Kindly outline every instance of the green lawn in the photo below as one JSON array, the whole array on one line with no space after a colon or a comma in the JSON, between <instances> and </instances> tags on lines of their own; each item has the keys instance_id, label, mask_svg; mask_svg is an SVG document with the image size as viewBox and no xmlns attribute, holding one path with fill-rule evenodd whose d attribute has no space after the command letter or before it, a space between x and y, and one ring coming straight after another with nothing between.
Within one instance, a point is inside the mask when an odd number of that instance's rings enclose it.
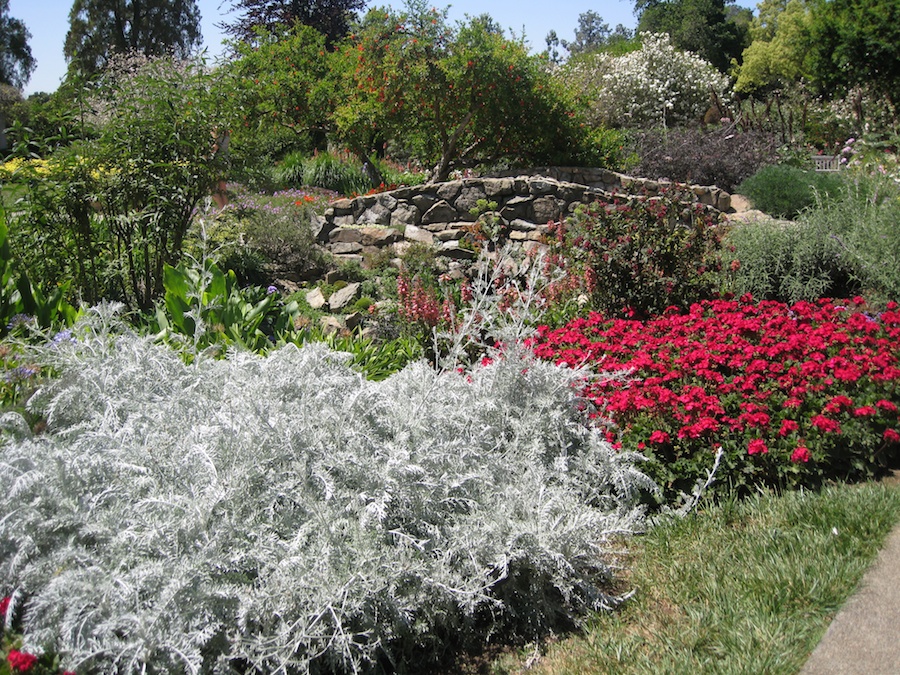
<instances>
[{"instance_id":1,"label":"green lawn","mask_svg":"<svg viewBox=\"0 0 900 675\"><path fill-rule=\"evenodd\" d=\"M535 646L494 659L489 666L482 662L481 672L520 673L530 660L529 674L648 673L797 673L825 631L832 617L853 591L893 525L900 520L900 487L896 479L883 483L831 486L817 493L797 492L781 496L759 495L745 501L705 507L681 521L666 522L632 543L625 563L629 569L626 584L635 594L615 612L593 618L584 633L544 645L537 656Z\"/></svg>"}]
</instances>

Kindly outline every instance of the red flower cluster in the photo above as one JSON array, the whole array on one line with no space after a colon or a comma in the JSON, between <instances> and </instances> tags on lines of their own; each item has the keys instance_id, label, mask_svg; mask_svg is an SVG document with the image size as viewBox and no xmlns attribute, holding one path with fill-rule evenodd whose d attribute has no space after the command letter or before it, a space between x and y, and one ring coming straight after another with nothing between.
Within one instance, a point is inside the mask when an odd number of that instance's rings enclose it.
<instances>
[{"instance_id":1,"label":"red flower cluster","mask_svg":"<svg viewBox=\"0 0 900 675\"><path fill-rule=\"evenodd\" d=\"M626 377L590 384L585 394L596 403L598 415L613 420L619 428L620 437L609 437L633 447L648 448L654 456L667 462L709 451L720 445L732 453L783 464L775 473L844 471L860 458L871 465L874 456L900 441L897 401L900 396L900 312L893 302L878 316L869 314L861 297L843 306L829 300L788 305L772 301L756 303L747 295L739 300L719 300L693 304L685 314L674 308L651 320L611 319L596 313L555 330L541 327L533 346L539 357L573 365L591 363L600 371L625 371Z\"/></svg>"},{"instance_id":2,"label":"red flower cluster","mask_svg":"<svg viewBox=\"0 0 900 675\"><path fill-rule=\"evenodd\" d=\"M39 664L40 658L33 654L15 649L10 649L6 654L6 660L9 666L9 672L16 673L30 673ZM11 602L11 598L7 596L0 599L0 635L2 635L4 629L8 629L7 613ZM11 643L18 644L18 640L11 640L3 639L4 647ZM62 671L60 675L77 675L72 671ZM37 669L41 672L47 672L46 667ZM2 654L0 654L0 659L2 659Z\"/></svg>"},{"instance_id":3,"label":"red flower cluster","mask_svg":"<svg viewBox=\"0 0 900 675\"><path fill-rule=\"evenodd\" d=\"M38 657L32 654L11 649L7 656L7 660L13 672L28 673L38 661Z\"/></svg>"}]
</instances>

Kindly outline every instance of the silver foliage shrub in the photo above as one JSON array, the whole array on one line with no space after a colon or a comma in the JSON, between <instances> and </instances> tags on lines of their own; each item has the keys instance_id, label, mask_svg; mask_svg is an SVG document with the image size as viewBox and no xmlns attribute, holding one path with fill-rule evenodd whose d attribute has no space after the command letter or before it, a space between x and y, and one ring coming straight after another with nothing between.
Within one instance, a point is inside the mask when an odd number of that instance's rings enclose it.
<instances>
[{"instance_id":1,"label":"silver foliage shrub","mask_svg":"<svg viewBox=\"0 0 900 675\"><path fill-rule=\"evenodd\" d=\"M47 345L40 356L60 373L29 404L47 419L46 431L33 436L22 418L10 412L0 420L0 590L23 594L26 644L33 648L54 647L77 672L266 672L377 672L410 664L490 631L528 636L613 602L606 590L620 536L643 526L638 491L650 487L632 455L616 453L584 421L576 386L584 373L534 360L526 350L506 345L503 357L460 373L417 362L383 382L368 382L348 367L343 356L317 344L279 349L264 358L239 351L220 361L198 358L188 366L175 353L119 326L109 307L98 307L74 331L78 341Z\"/></svg>"}]
</instances>

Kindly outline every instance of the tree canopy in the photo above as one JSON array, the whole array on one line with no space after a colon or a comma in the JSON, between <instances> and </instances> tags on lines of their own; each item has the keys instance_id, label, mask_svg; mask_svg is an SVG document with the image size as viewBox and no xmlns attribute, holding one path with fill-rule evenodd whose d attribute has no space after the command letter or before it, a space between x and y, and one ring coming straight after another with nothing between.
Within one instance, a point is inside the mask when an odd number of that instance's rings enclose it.
<instances>
[{"instance_id":1,"label":"tree canopy","mask_svg":"<svg viewBox=\"0 0 900 675\"><path fill-rule=\"evenodd\" d=\"M311 27L297 23L291 29L270 33L259 30L255 44L237 41L234 45L236 56L227 67L234 80L233 89L243 114L244 128L255 127L251 131L262 131L278 128L299 134L326 130L328 115L333 106L333 79L330 74L324 34Z\"/></svg>"},{"instance_id":2,"label":"tree canopy","mask_svg":"<svg viewBox=\"0 0 900 675\"><path fill-rule=\"evenodd\" d=\"M568 51L571 57L601 51L611 51L630 42L634 41L635 36L633 31L621 24L617 24L615 29L611 29L601 16L591 9L579 15L574 41L561 40L553 29L546 36L546 43L548 47L548 55L555 63L560 61L557 49L560 46Z\"/></svg>"},{"instance_id":3,"label":"tree canopy","mask_svg":"<svg viewBox=\"0 0 900 675\"><path fill-rule=\"evenodd\" d=\"M69 15L70 27L65 40L64 53L71 66L88 75L99 72L114 53L136 52L146 56L158 56L170 53L177 58L185 58L201 44L200 15L196 0L75 0Z\"/></svg>"},{"instance_id":4,"label":"tree canopy","mask_svg":"<svg viewBox=\"0 0 900 675\"><path fill-rule=\"evenodd\" d=\"M334 127L341 140L364 157L372 149L372 142L381 136L401 139L415 156L432 167L433 180L445 180L452 169L504 159L534 163L554 160L554 154L567 153L569 162L578 151L580 140L575 113L559 87L551 79L541 58L531 54L521 41L506 38L495 23L479 16L450 27L445 14L418 2L410 2L404 14L382 9L370 11L337 52L336 82L341 86L334 115Z\"/></svg>"},{"instance_id":5,"label":"tree canopy","mask_svg":"<svg viewBox=\"0 0 900 675\"><path fill-rule=\"evenodd\" d=\"M729 81L709 63L695 54L676 49L667 34L640 33L641 48L620 56L599 51L572 59L554 74L572 91L578 91L589 108L587 119L591 124L618 128L665 127L699 121L710 104L712 95L722 97Z\"/></svg>"},{"instance_id":6,"label":"tree canopy","mask_svg":"<svg viewBox=\"0 0 900 675\"><path fill-rule=\"evenodd\" d=\"M741 20L742 14L728 11L734 0L635 0L635 11L639 15L638 32L666 33L670 36L673 46L678 49L693 52L712 64L721 72L727 72L734 60L739 60L743 50L749 43L747 31L747 21Z\"/></svg>"},{"instance_id":7,"label":"tree canopy","mask_svg":"<svg viewBox=\"0 0 900 675\"><path fill-rule=\"evenodd\" d=\"M900 101L900 4L895 0L815 0L810 25L810 65L812 74L822 90L828 93L837 93L855 85L868 84L890 98L895 104Z\"/></svg>"},{"instance_id":8,"label":"tree canopy","mask_svg":"<svg viewBox=\"0 0 900 675\"><path fill-rule=\"evenodd\" d=\"M851 87L863 85L881 93L896 103L900 86L900 7L895 0L763 0L758 6L759 10L750 27L752 42L744 52L735 89L741 92L758 92L805 80L820 92L830 95L841 95Z\"/></svg>"},{"instance_id":9,"label":"tree canopy","mask_svg":"<svg viewBox=\"0 0 900 675\"><path fill-rule=\"evenodd\" d=\"M736 72L735 90L744 93L760 92L773 88L780 88L809 76L808 58L811 38L810 28L811 18L810 3L806 0L763 0L758 6L758 12L750 26L751 43L743 52L742 63Z\"/></svg>"},{"instance_id":10,"label":"tree canopy","mask_svg":"<svg viewBox=\"0 0 900 675\"><path fill-rule=\"evenodd\" d=\"M18 88L23 87L27 82L36 65L28 41L32 36L21 20L9 16L9 0L0 0L0 84L6 84Z\"/></svg>"},{"instance_id":11,"label":"tree canopy","mask_svg":"<svg viewBox=\"0 0 900 675\"><path fill-rule=\"evenodd\" d=\"M366 4L365 0L233 0L230 10L242 13L236 20L223 26L226 33L241 42L256 43L260 28L268 34L276 34L290 28L296 23L311 27L324 34L327 43L331 45L347 34L350 23L356 11L363 9Z\"/></svg>"}]
</instances>

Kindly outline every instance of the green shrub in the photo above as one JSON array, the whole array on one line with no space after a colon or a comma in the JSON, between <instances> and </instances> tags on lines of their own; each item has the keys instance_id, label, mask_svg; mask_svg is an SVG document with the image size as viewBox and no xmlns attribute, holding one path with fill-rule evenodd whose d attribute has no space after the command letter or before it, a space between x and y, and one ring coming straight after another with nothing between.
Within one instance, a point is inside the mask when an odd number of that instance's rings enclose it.
<instances>
[{"instance_id":1,"label":"green shrub","mask_svg":"<svg viewBox=\"0 0 900 675\"><path fill-rule=\"evenodd\" d=\"M328 197L299 190L285 190L269 195L247 192L242 186L234 186L232 203L225 209L196 218L184 244L187 252L195 257L211 255L222 268L234 271L241 285L269 286L278 279L309 280L321 273L326 264L326 253L316 245L315 236L311 223L316 207Z\"/></svg>"},{"instance_id":2,"label":"green shrub","mask_svg":"<svg viewBox=\"0 0 900 675\"><path fill-rule=\"evenodd\" d=\"M113 235L110 220L102 217L91 201L91 196L100 193L99 173L76 152L64 149L54 154L49 160L17 161L8 162L5 167L12 165L16 168L4 176L4 186L14 191L17 197L14 208L8 211L10 249L36 286L47 294L64 284L69 287L68 301L94 303L103 299L124 300L124 281L121 262L112 251Z\"/></svg>"},{"instance_id":3,"label":"green shrub","mask_svg":"<svg viewBox=\"0 0 900 675\"><path fill-rule=\"evenodd\" d=\"M367 312L374 303L374 301L371 297L363 296L356 300L351 307L350 312Z\"/></svg>"},{"instance_id":4,"label":"green shrub","mask_svg":"<svg viewBox=\"0 0 900 675\"><path fill-rule=\"evenodd\" d=\"M400 371L409 364L423 357L423 350L418 340L410 336L399 336L389 339L376 339L369 337L361 337L358 333L344 334L333 332L326 334L318 330L311 330L304 336L306 342L314 341L323 343L333 350L349 354L351 358L348 363L354 370L360 373L369 381L381 381Z\"/></svg>"},{"instance_id":5,"label":"green shrub","mask_svg":"<svg viewBox=\"0 0 900 675\"><path fill-rule=\"evenodd\" d=\"M621 128L638 128L654 126L670 127L699 120L709 107L711 91L723 98L729 81L709 63L694 54L676 49L666 34L644 33L639 34L641 48L619 56L597 51L572 60L554 73L568 89L586 101L589 109L587 119L591 125Z\"/></svg>"},{"instance_id":6,"label":"green shrub","mask_svg":"<svg viewBox=\"0 0 900 675\"><path fill-rule=\"evenodd\" d=\"M801 221L809 227L828 232L829 240L855 286L863 293L885 300L895 300L900 298L900 221L900 187L887 177L874 176L859 179L842 198L816 208L804 214Z\"/></svg>"},{"instance_id":7,"label":"green shrub","mask_svg":"<svg viewBox=\"0 0 900 675\"><path fill-rule=\"evenodd\" d=\"M386 186L411 186L424 184L428 178L428 173L423 170L414 168L409 165L403 166L387 159L377 159L375 162Z\"/></svg>"},{"instance_id":8,"label":"green shrub","mask_svg":"<svg viewBox=\"0 0 900 675\"><path fill-rule=\"evenodd\" d=\"M724 289L737 295L749 294L758 299L778 300L786 302L811 301L821 297L844 297L855 292L848 270L840 257L828 230L811 223L786 223L782 221L769 220L735 227L727 235L725 241L725 254L732 260L723 262L723 268L729 269Z\"/></svg>"},{"instance_id":9,"label":"green shrub","mask_svg":"<svg viewBox=\"0 0 900 675\"><path fill-rule=\"evenodd\" d=\"M418 276L432 280L435 275L435 271L437 268L438 260L435 247L421 242L413 242L403 253L400 257L402 269L409 278Z\"/></svg>"},{"instance_id":10,"label":"green shrub","mask_svg":"<svg viewBox=\"0 0 900 675\"><path fill-rule=\"evenodd\" d=\"M719 281L715 274L718 268L719 230L716 217L698 205L690 206L680 200L680 193L674 191L657 198L580 206L572 216L558 226L553 244L556 261L566 270L567 278L555 287L567 286L566 292L554 299L560 301L581 293L587 294L591 307L615 315L626 313L646 316L661 312L671 305L685 306L712 293Z\"/></svg>"},{"instance_id":11,"label":"green shrub","mask_svg":"<svg viewBox=\"0 0 900 675\"><path fill-rule=\"evenodd\" d=\"M154 328L158 337L181 349L189 357L201 350L211 347L225 347L236 345L258 352L265 352L276 343L291 339L298 308L294 303L284 304L275 288L248 287L241 288L233 271L224 272L210 259L197 260L187 259L176 267L166 266L164 270L164 297L156 308Z\"/></svg>"},{"instance_id":12,"label":"green shrub","mask_svg":"<svg viewBox=\"0 0 900 675\"><path fill-rule=\"evenodd\" d=\"M273 169L273 176L278 183L285 187L300 188L303 184L303 168L307 160L308 154L300 151L295 151L286 155L277 166Z\"/></svg>"},{"instance_id":13,"label":"green shrub","mask_svg":"<svg viewBox=\"0 0 900 675\"><path fill-rule=\"evenodd\" d=\"M45 295L41 290L33 285L27 273L19 267L9 245L5 206L0 202L0 335L5 335L14 328L17 318L24 317L44 330L54 326L64 326L72 322L76 315L76 309L64 300L70 283L61 284Z\"/></svg>"},{"instance_id":14,"label":"green shrub","mask_svg":"<svg viewBox=\"0 0 900 675\"><path fill-rule=\"evenodd\" d=\"M794 219L802 211L816 204L817 198L823 201L834 198L846 187L839 174L809 171L786 165L770 165L764 167L741 183L737 188L737 192L749 198L756 208L772 216L779 218Z\"/></svg>"},{"instance_id":15,"label":"green shrub","mask_svg":"<svg viewBox=\"0 0 900 675\"><path fill-rule=\"evenodd\" d=\"M302 166L302 173L304 182L307 186L324 188L329 190L333 190L344 195L361 194L366 192L372 187L358 162L337 156L329 152L317 153L306 159Z\"/></svg>"}]
</instances>

